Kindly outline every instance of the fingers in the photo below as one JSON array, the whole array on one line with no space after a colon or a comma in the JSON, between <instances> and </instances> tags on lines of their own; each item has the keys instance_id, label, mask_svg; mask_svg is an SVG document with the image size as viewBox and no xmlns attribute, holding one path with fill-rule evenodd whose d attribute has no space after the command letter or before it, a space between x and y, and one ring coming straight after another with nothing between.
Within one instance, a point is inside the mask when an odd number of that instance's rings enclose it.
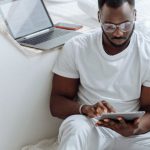
<instances>
[{"instance_id":1,"label":"fingers","mask_svg":"<svg viewBox=\"0 0 150 150\"><path fill-rule=\"evenodd\" d=\"M115 110L110 104L105 101L100 101L102 102L99 102L94 105L85 105L83 108L83 110L84 114L91 118L98 116L104 113L105 113L115 112Z\"/></svg>"},{"instance_id":2,"label":"fingers","mask_svg":"<svg viewBox=\"0 0 150 150\"><path fill-rule=\"evenodd\" d=\"M103 100L102 102L105 107L107 108L108 112L116 112L116 111L113 107L112 105L107 102Z\"/></svg>"},{"instance_id":3,"label":"fingers","mask_svg":"<svg viewBox=\"0 0 150 150\"><path fill-rule=\"evenodd\" d=\"M117 124L115 123L117 122L107 119L103 119L105 120L98 121L95 125L95 126L99 126L109 128L113 130L115 129Z\"/></svg>"},{"instance_id":4,"label":"fingers","mask_svg":"<svg viewBox=\"0 0 150 150\"><path fill-rule=\"evenodd\" d=\"M95 109L92 105L88 105L86 108L86 114L89 118L93 118L97 116L96 115Z\"/></svg>"},{"instance_id":5,"label":"fingers","mask_svg":"<svg viewBox=\"0 0 150 150\"><path fill-rule=\"evenodd\" d=\"M92 105L88 113L88 117L93 118L97 116L95 110L95 109Z\"/></svg>"},{"instance_id":6,"label":"fingers","mask_svg":"<svg viewBox=\"0 0 150 150\"><path fill-rule=\"evenodd\" d=\"M139 126L139 119L134 120L136 121L129 122L125 120L121 117L118 117L116 120L108 119L101 120L99 121L95 124L96 126L105 127L111 129L120 134L123 136L127 137L138 133L139 131L138 124Z\"/></svg>"},{"instance_id":7,"label":"fingers","mask_svg":"<svg viewBox=\"0 0 150 150\"><path fill-rule=\"evenodd\" d=\"M98 116L96 115L101 115L103 113L107 113L116 112L112 105L111 106L108 102L104 101L100 101L102 102L99 102L94 105L95 111L95 115Z\"/></svg>"},{"instance_id":8,"label":"fingers","mask_svg":"<svg viewBox=\"0 0 150 150\"><path fill-rule=\"evenodd\" d=\"M108 111L107 107L105 105L104 106L102 102L97 102L99 103L96 103L94 107L96 112L96 114L101 115L103 113L107 113Z\"/></svg>"},{"instance_id":9,"label":"fingers","mask_svg":"<svg viewBox=\"0 0 150 150\"><path fill-rule=\"evenodd\" d=\"M118 117L117 119L120 125L125 128L128 126L126 122L122 117Z\"/></svg>"},{"instance_id":10,"label":"fingers","mask_svg":"<svg viewBox=\"0 0 150 150\"><path fill-rule=\"evenodd\" d=\"M107 126L105 125L111 126L118 127L116 128L121 127L125 127L123 128L127 127L127 123L126 122L122 117L118 117L116 120L108 119L106 119L98 121L98 125L103 125Z\"/></svg>"},{"instance_id":11,"label":"fingers","mask_svg":"<svg viewBox=\"0 0 150 150\"><path fill-rule=\"evenodd\" d=\"M140 122L140 118L136 118L138 119L135 119L133 125L134 123L134 128L138 128Z\"/></svg>"},{"instance_id":12,"label":"fingers","mask_svg":"<svg viewBox=\"0 0 150 150\"><path fill-rule=\"evenodd\" d=\"M141 118L137 118L134 120L134 124L139 124Z\"/></svg>"}]
</instances>

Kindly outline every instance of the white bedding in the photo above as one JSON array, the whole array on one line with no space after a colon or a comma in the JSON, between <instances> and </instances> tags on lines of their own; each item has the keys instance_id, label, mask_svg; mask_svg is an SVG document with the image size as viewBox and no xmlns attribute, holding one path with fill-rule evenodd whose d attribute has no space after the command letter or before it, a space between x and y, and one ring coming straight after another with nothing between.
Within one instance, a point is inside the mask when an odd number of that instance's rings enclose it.
<instances>
[{"instance_id":1,"label":"white bedding","mask_svg":"<svg viewBox=\"0 0 150 150\"><path fill-rule=\"evenodd\" d=\"M76 0L78 1L78 5L80 9L81 7L81 10L85 12L85 13L93 18L97 19L98 3L97 1L99 0ZM140 20L138 21L145 19L150 19L150 15L149 11L150 7L150 1L148 0L135 0L135 5L137 6L135 6L137 10L137 20Z\"/></svg>"},{"instance_id":2,"label":"white bedding","mask_svg":"<svg viewBox=\"0 0 150 150\"><path fill-rule=\"evenodd\" d=\"M97 1L99 0L76 0L78 1L78 5L80 9L84 11L86 14L95 19L97 19L98 6Z\"/></svg>"},{"instance_id":3,"label":"white bedding","mask_svg":"<svg viewBox=\"0 0 150 150\"><path fill-rule=\"evenodd\" d=\"M75 1L66 4L60 3L62 4L51 5L50 3L46 3L48 7L49 13L54 16L58 19L52 18L53 19L55 23L59 21L57 20L61 21L62 18L63 22L65 20L68 22L73 22L87 26L91 28L98 27L99 25L99 24L96 18L97 18L97 10L98 8L97 3L93 3L98 1L96 0L78 0L78 3ZM148 0L137 0L136 8L137 8L138 15L137 20L139 20L139 23L138 28L143 29L143 25L148 29L150 29L150 21L149 23L150 15L149 11L150 5L150 1ZM23 148L22 150L56 150L57 148L57 143L56 139L51 139L53 140L44 140L34 145L30 145ZM146 31L148 34L147 30Z\"/></svg>"},{"instance_id":4,"label":"white bedding","mask_svg":"<svg viewBox=\"0 0 150 150\"><path fill-rule=\"evenodd\" d=\"M57 144L57 139L55 138L51 138L53 139L45 139L34 145L28 145L22 148L21 150L57 150L58 142Z\"/></svg>"},{"instance_id":5,"label":"white bedding","mask_svg":"<svg viewBox=\"0 0 150 150\"><path fill-rule=\"evenodd\" d=\"M0 34L3 34L3 36L7 37L7 38L17 49L22 51L25 55L36 55L41 53L43 51L35 49L21 46L21 45L16 42L8 32L8 31L3 20L1 16L0 17Z\"/></svg>"},{"instance_id":6,"label":"white bedding","mask_svg":"<svg viewBox=\"0 0 150 150\"><path fill-rule=\"evenodd\" d=\"M47 3L48 8L50 15L55 16L53 19L55 23L59 21L56 19L55 21L55 17L60 19L58 20L60 21L64 21L65 20L68 22L72 22L77 23L90 28L90 29L92 28L99 27L100 25L97 19L97 15L98 7L97 0L78 0L65 4L67 3L63 3L52 5L49 3ZM148 0L136 0L137 17L136 26L139 29L143 31L143 27L145 28L144 32L147 34L148 33L150 33L150 15L149 11L150 7L150 1Z\"/></svg>"},{"instance_id":7,"label":"white bedding","mask_svg":"<svg viewBox=\"0 0 150 150\"><path fill-rule=\"evenodd\" d=\"M46 5L54 23L61 21L72 22L84 25L84 26L88 26L90 28L94 28L99 26L99 24L96 18L97 18L97 10L98 8L96 2L97 4L97 0L78 0L78 4L77 1L73 1L66 3L51 3L47 1L46 0ZM150 15L149 11L150 5L150 1L148 0L137 0L137 2L138 2L136 6L138 11L138 19L141 23L142 24L138 27L142 29L143 27L143 19L144 21L144 25L148 28L150 28L150 24L148 20L150 19ZM28 145L22 148L22 150L56 150L57 146L57 142L56 138L52 139L46 139L34 145ZM11 37L6 31L6 30L4 26L1 21L0 26L0 31L2 35L3 33L5 37L6 35L10 41L11 42L26 54L37 54L41 52L33 49L25 48L22 47L14 41Z\"/></svg>"},{"instance_id":8,"label":"white bedding","mask_svg":"<svg viewBox=\"0 0 150 150\"><path fill-rule=\"evenodd\" d=\"M54 23L54 24L58 22L68 22L81 24L85 26L83 30L80 31L82 32L92 27L92 25L96 26L96 21L91 18L83 13L83 11L79 9L76 1L74 0L69 0L67 4L67 1L66 1L59 3L57 0L55 3L55 0L45 0L45 3L47 8ZM11 36L8 32L3 20L1 16L0 17L0 34L3 34L16 48L17 46L17 49L22 51L24 54L29 55L35 55L40 54L44 51L40 50L37 50L37 49L20 46ZM87 20L91 20L90 21L87 25Z\"/></svg>"}]
</instances>

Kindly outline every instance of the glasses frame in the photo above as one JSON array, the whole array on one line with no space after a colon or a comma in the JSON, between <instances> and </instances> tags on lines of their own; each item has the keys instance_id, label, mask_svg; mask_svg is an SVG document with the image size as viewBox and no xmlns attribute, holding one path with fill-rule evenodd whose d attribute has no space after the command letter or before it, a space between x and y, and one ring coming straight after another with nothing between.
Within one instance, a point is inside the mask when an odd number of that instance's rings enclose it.
<instances>
[{"instance_id":1,"label":"glasses frame","mask_svg":"<svg viewBox=\"0 0 150 150\"><path fill-rule=\"evenodd\" d=\"M133 26L135 21L127 21L119 24L107 23L101 23L101 25L104 31L108 33L112 33L116 31L116 30L118 27L120 31L124 32L128 32L131 28L130 29L126 30L124 30L120 27L124 24L129 23L131 24L131 27ZM114 27L114 31L112 28L112 31L109 31L105 30L104 25L108 24L106 25L112 25Z\"/></svg>"}]
</instances>

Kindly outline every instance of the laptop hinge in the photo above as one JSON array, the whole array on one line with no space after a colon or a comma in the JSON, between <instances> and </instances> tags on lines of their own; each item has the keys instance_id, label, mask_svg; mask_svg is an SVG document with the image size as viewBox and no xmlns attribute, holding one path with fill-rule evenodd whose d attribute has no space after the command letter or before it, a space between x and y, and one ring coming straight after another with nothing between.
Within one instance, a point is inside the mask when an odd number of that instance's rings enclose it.
<instances>
[{"instance_id":1,"label":"laptop hinge","mask_svg":"<svg viewBox=\"0 0 150 150\"><path fill-rule=\"evenodd\" d=\"M37 36L43 34L54 30L54 28L50 28L48 29L47 29L40 31L36 33L31 34L18 39L20 41L25 39L29 39Z\"/></svg>"}]
</instances>

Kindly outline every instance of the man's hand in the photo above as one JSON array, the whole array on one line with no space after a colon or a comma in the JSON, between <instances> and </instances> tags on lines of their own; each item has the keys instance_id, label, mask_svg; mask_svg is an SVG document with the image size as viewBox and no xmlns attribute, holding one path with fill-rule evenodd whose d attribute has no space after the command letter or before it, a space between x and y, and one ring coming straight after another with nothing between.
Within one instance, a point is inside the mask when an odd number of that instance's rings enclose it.
<instances>
[{"instance_id":1,"label":"man's hand","mask_svg":"<svg viewBox=\"0 0 150 150\"><path fill-rule=\"evenodd\" d=\"M97 116L103 114L101 113L106 113L115 112L115 110L109 103L105 101L100 101L102 102L99 102L93 105L84 105L82 108L82 113L91 118L93 118Z\"/></svg>"},{"instance_id":2,"label":"man's hand","mask_svg":"<svg viewBox=\"0 0 150 150\"><path fill-rule=\"evenodd\" d=\"M122 135L123 136L128 137L133 135L136 134L137 129L138 131L139 121L141 119L136 119L131 122L125 121L122 117L118 117L117 120L105 119L101 121L98 121L96 124L96 126L100 126L104 127L109 128Z\"/></svg>"}]
</instances>

